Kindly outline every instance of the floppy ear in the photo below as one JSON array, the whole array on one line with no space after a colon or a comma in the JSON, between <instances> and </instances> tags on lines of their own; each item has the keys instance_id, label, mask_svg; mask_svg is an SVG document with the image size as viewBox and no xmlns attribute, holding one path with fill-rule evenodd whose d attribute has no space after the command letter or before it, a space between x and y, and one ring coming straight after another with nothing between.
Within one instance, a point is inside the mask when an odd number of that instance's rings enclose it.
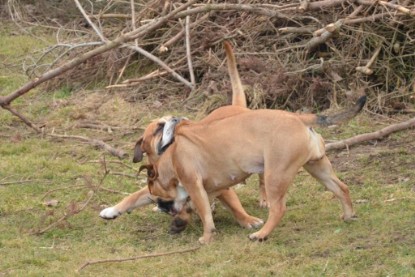
<instances>
[{"instance_id":1,"label":"floppy ear","mask_svg":"<svg viewBox=\"0 0 415 277\"><path fill-rule=\"evenodd\" d=\"M133 163L137 163L142 161L143 159L143 152L141 148L141 145L143 141L143 137L142 135L136 143L134 149Z\"/></svg>"},{"instance_id":2,"label":"floppy ear","mask_svg":"<svg viewBox=\"0 0 415 277\"><path fill-rule=\"evenodd\" d=\"M141 165L139 169L139 173L144 170L147 170L147 175L149 180L155 180L157 177L157 171L155 166L149 164L147 165Z\"/></svg>"}]
</instances>

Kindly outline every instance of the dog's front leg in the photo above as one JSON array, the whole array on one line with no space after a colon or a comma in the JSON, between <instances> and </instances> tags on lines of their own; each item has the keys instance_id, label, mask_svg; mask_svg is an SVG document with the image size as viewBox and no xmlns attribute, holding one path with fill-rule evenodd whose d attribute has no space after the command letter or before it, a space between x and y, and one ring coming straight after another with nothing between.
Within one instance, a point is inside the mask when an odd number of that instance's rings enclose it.
<instances>
[{"instance_id":1,"label":"dog's front leg","mask_svg":"<svg viewBox=\"0 0 415 277\"><path fill-rule=\"evenodd\" d=\"M112 207L106 208L100 212L100 217L104 219L114 219L124 213L132 211L133 209L153 203L155 199L150 193L147 186L145 187L138 191L137 191L126 197L119 203Z\"/></svg>"},{"instance_id":2,"label":"dog's front leg","mask_svg":"<svg viewBox=\"0 0 415 277\"><path fill-rule=\"evenodd\" d=\"M181 180L182 185L183 184L187 191L202 221L203 227L203 236L198 240L202 244L207 244L211 242L213 238L213 234L215 230L211 208L207 192L204 188L201 178L193 178L197 180L193 181L185 180Z\"/></svg>"}]
</instances>

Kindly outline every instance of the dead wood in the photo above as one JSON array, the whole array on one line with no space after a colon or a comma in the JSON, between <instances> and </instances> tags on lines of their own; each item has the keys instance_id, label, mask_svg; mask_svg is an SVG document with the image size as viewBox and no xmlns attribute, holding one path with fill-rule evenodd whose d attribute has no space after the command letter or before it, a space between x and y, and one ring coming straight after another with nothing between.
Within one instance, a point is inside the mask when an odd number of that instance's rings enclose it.
<instances>
[{"instance_id":1,"label":"dead wood","mask_svg":"<svg viewBox=\"0 0 415 277\"><path fill-rule=\"evenodd\" d=\"M100 148L121 159L128 157L128 154L122 150L121 149L117 149L113 147L101 140L95 139L93 139L83 136L67 135L49 134L47 135L56 138L69 139L73 139L81 141L86 142L92 145Z\"/></svg>"},{"instance_id":2,"label":"dead wood","mask_svg":"<svg viewBox=\"0 0 415 277\"><path fill-rule=\"evenodd\" d=\"M185 108L197 109L213 94L226 94L230 91L229 82L223 80L224 56L220 46L222 40L226 38L234 41L243 82L247 89L251 107L288 108L293 111L306 107L312 111L325 109L356 97L353 88L365 86L369 88L368 97L381 99L369 103L368 109L375 112L388 112L393 108L392 101L406 101L409 111L413 102L407 94L397 97L396 90L404 91L412 85L414 57L413 52L414 1L338 0L302 0L274 1L264 4L251 1L240 1L236 4L218 3L182 5L166 0L162 6L158 1L152 0L144 7L133 6L133 1L114 1L112 9L84 11L78 0L74 2L91 28L76 30L81 34L89 34L104 41L106 45L96 46L97 42L68 41L67 45L84 45L89 48L65 46L65 50L57 50L56 57L51 59L64 65L112 43L116 44L78 64L69 71L49 71L38 75L40 83L47 74L55 75L54 83L65 84L78 81L83 78L84 83L108 77L108 89L131 92L131 100L167 101L174 106L175 96L187 98ZM135 60L134 50L161 66L150 74L146 69L148 63ZM117 20L110 20L122 10L127 11L130 25L118 25ZM24 88L13 95L0 96L0 105L4 106L24 92ZM129 74L129 80L123 81L126 72L131 73L132 64L139 64L138 77L134 78ZM110 73L105 69L96 73L101 64L112 64L117 60L117 66L108 66ZM38 59L34 66L40 68L35 72L43 72ZM225 100L211 101L217 105L223 105ZM183 90L183 84L197 91ZM194 69L188 68L190 57ZM93 49L83 54L82 49ZM181 23L182 18L189 21L185 24ZM192 53L187 52L191 43ZM42 57L51 54L49 50ZM206 109L213 110L213 104ZM211 83L216 83L213 91ZM380 52L376 51L380 44Z\"/></svg>"},{"instance_id":3,"label":"dead wood","mask_svg":"<svg viewBox=\"0 0 415 277\"><path fill-rule=\"evenodd\" d=\"M138 256L125 258L109 259L98 260L88 261L83 264L78 268L76 272L79 272L88 266L96 264L107 263L112 263L130 261L148 258L158 257L176 254L180 254L189 252L193 252L201 248L200 247L200 246L196 247L187 249L168 252L150 254Z\"/></svg>"},{"instance_id":4,"label":"dead wood","mask_svg":"<svg viewBox=\"0 0 415 277\"><path fill-rule=\"evenodd\" d=\"M326 149L327 151L340 149L347 148L354 145L364 142L372 140L379 140L392 133L400 131L411 128L415 128L415 117L407 121L395 124L390 125L380 130L370 133L358 135L350 138L339 141L326 144Z\"/></svg>"},{"instance_id":5,"label":"dead wood","mask_svg":"<svg viewBox=\"0 0 415 277\"><path fill-rule=\"evenodd\" d=\"M6 105L2 105L3 108L7 110L11 113L19 118L28 126L33 129L38 133L40 133L42 132L41 129L36 126L28 119L20 113L18 112L14 109L8 104ZM1 100L1 96L0 95L0 100ZM1 102L0 101L0 106L1 104Z\"/></svg>"},{"instance_id":6,"label":"dead wood","mask_svg":"<svg viewBox=\"0 0 415 277\"><path fill-rule=\"evenodd\" d=\"M174 10L166 16L159 18L132 31L122 35L113 40L108 42L104 45L83 54L64 64L41 75L41 76L30 81L14 92L6 96L0 96L0 105L4 108L17 98L25 94L35 87L53 78L62 74L72 68L95 56L120 46L127 42L143 36L148 33L155 30L184 9L193 4L197 0L192 0Z\"/></svg>"}]
</instances>

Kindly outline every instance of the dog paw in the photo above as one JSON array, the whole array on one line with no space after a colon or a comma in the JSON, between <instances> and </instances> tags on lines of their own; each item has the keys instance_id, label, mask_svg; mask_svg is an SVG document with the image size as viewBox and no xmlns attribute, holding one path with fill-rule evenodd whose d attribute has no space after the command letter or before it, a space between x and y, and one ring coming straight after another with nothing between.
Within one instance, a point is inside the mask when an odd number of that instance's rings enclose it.
<instances>
[{"instance_id":1,"label":"dog paw","mask_svg":"<svg viewBox=\"0 0 415 277\"><path fill-rule=\"evenodd\" d=\"M203 245L205 245L211 243L213 240L214 234L216 234L216 230L217 229L213 228L209 231L211 232L204 232L203 236L199 238L199 243Z\"/></svg>"},{"instance_id":2,"label":"dog paw","mask_svg":"<svg viewBox=\"0 0 415 277\"><path fill-rule=\"evenodd\" d=\"M266 199L261 199L260 198L259 203L260 208L269 208L269 205Z\"/></svg>"},{"instance_id":3,"label":"dog paw","mask_svg":"<svg viewBox=\"0 0 415 277\"><path fill-rule=\"evenodd\" d=\"M100 217L104 219L114 219L120 215L122 214L114 207L109 207L107 208L106 208L99 213Z\"/></svg>"},{"instance_id":4,"label":"dog paw","mask_svg":"<svg viewBox=\"0 0 415 277\"><path fill-rule=\"evenodd\" d=\"M175 217L171 224L170 229L170 234L178 234L184 230L185 230L186 227L188 223L188 221L182 219L177 217L176 219Z\"/></svg>"},{"instance_id":5,"label":"dog paw","mask_svg":"<svg viewBox=\"0 0 415 277\"><path fill-rule=\"evenodd\" d=\"M343 221L348 222L352 222L358 220L358 219L357 215L354 214L350 216L342 215L341 217Z\"/></svg>"},{"instance_id":6,"label":"dog paw","mask_svg":"<svg viewBox=\"0 0 415 277\"><path fill-rule=\"evenodd\" d=\"M264 223L265 222L261 219L256 217L250 216L245 219L240 221L239 220L239 224L243 227L248 229L257 228L263 225Z\"/></svg>"},{"instance_id":7,"label":"dog paw","mask_svg":"<svg viewBox=\"0 0 415 277\"><path fill-rule=\"evenodd\" d=\"M256 232L252 234L251 234L248 236L251 241L256 241L263 242L267 240L269 238L266 236L262 236L258 233L260 232Z\"/></svg>"},{"instance_id":8,"label":"dog paw","mask_svg":"<svg viewBox=\"0 0 415 277\"><path fill-rule=\"evenodd\" d=\"M210 238L200 237L198 241L199 241L200 244L205 245L206 245L212 242L213 240L212 235Z\"/></svg>"}]
</instances>

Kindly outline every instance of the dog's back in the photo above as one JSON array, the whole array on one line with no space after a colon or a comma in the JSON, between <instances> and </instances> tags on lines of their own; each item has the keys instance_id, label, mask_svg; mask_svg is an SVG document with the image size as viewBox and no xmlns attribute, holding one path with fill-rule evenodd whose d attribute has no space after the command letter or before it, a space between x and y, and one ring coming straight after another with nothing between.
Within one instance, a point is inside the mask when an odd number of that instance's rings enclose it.
<instances>
[{"instance_id":1,"label":"dog's back","mask_svg":"<svg viewBox=\"0 0 415 277\"><path fill-rule=\"evenodd\" d=\"M289 112L270 110L257 110L255 111L243 112L220 120L212 121L207 124L196 123L191 125L181 125L177 127L175 141L175 153L180 153L181 164L188 166L187 170L196 170L201 174L207 190L215 190L223 185L236 184L251 174L264 172L266 166L284 166L293 164L299 168L309 160L321 158L324 154L324 147L320 135L304 124L298 116Z\"/></svg>"}]
</instances>

